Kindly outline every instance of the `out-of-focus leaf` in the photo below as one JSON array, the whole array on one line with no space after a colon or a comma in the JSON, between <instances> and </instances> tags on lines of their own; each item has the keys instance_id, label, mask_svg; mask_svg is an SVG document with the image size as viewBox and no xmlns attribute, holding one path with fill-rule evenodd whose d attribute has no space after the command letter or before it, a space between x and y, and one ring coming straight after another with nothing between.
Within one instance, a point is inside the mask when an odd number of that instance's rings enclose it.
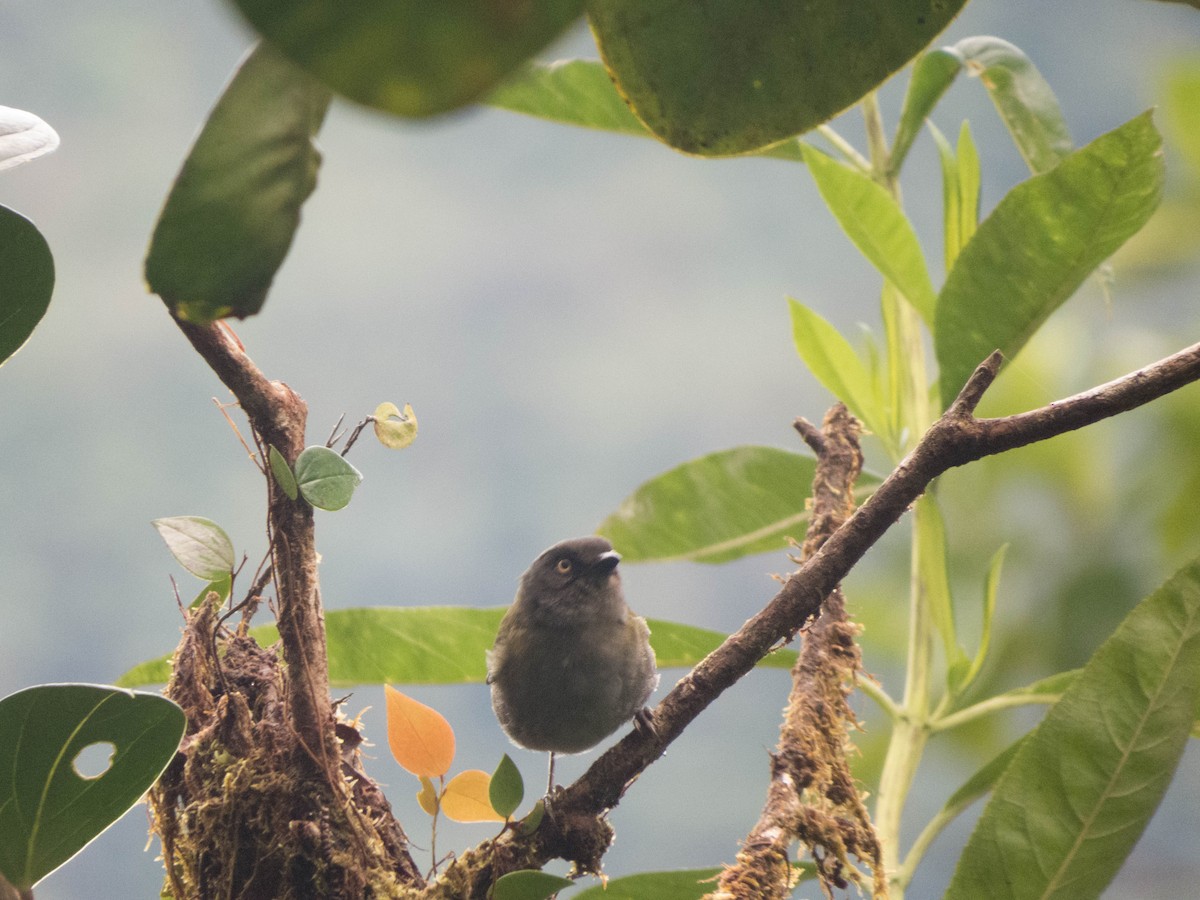
<instances>
[{"instance_id":1,"label":"out-of-focus leaf","mask_svg":"<svg viewBox=\"0 0 1200 900\"><path fill-rule=\"evenodd\" d=\"M313 506L330 512L344 508L350 501L356 488L362 481L361 473L337 453L324 446L310 446L300 453L295 463L295 475L300 494Z\"/></svg>"},{"instance_id":2,"label":"out-of-focus leaf","mask_svg":"<svg viewBox=\"0 0 1200 900\"><path fill-rule=\"evenodd\" d=\"M419 779L421 787L416 796L419 806L431 817L437 815L439 811L439 799L437 790L433 784L431 779L426 775L420 775Z\"/></svg>"},{"instance_id":3,"label":"out-of-focus leaf","mask_svg":"<svg viewBox=\"0 0 1200 900\"><path fill-rule=\"evenodd\" d=\"M390 449L403 449L411 445L417 436L418 424L411 404L406 404L402 413L393 403L386 402L379 405L373 414L375 435L381 444Z\"/></svg>"},{"instance_id":4,"label":"out-of-focus leaf","mask_svg":"<svg viewBox=\"0 0 1200 900\"><path fill-rule=\"evenodd\" d=\"M583 0L542 0L536 3L498 3L487 0L449 0L429 4L383 0L359 0L351 5L335 0L307 0L303 3L272 0L233 0L256 29L296 63L347 98L401 116L426 116L459 107L478 99L563 32L582 13Z\"/></svg>"},{"instance_id":5,"label":"out-of-focus leaf","mask_svg":"<svg viewBox=\"0 0 1200 900\"><path fill-rule=\"evenodd\" d=\"M486 651L491 648L506 607L480 608L454 607L381 607L332 610L325 613L331 684L344 687L360 684L442 684L483 683L486 677ZM650 618L651 642L660 668L692 666L726 639L723 633ZM121 686L130 687L165 683L170 677L170 657L162 657L131 668L117 681ZM767 667L790 668L796 658L793 650L777 650L759 664ZM250 633L261 646L272 646L279 638L274 625L252 627Z\"/></svg>"},{"instance_id":6,"label":"out-of-focus leaf","mask_svg":"<svg viewBox=\"0 0 1200 900\"><path fill-rule=\"evenodd\" d=\"M174 756L184 732L185 718L179 707L160 696L120 690L101 685L61 684L32 687L0 700L0 874L15 887L25 891L77 853L138 801ZM113 751L103 772L81 774L76 765L81 753L97 745L111 745Z\"/></svg>"},{"instance_id":7,"label":"out-of-focus leaf","mask_svg":"<svg viewBox=\"0 0 1200 900\"><path fill-rule=\"evenodd\" d=\"M452 763L455 753L455 738L452 728L444 717L434 709L402 693L389 685L385 685L388 741L392 754L401 766L418 777L439 777L445 775Z\"/></svg>"},{"instance_id":8,"label":"out-of-focus leaf","mask_svg":"<svg viewBox=\"0 0 1200 900\"><path fill-rule=\"evenodd\" d=\"M947 572L945 525L935 496L927 492L915 503L915 517L916 539L919 544L921 590L935 628L941 638L946 660L951 671L967 663L966 656L957 639L953 604Z\"/></svg>"},{"instance_id":9,"label":"out-of-focus leaf","mask_svg":"<svg viewBox=\"0 0 1200 900\"><path fill-rule=\"evenodd\" d=\"M889 160L891 173L898 174L910 148L926 119L962 68L962 56L947 48L940 48L928 52L918 57L911 74Z\"/></svg>"},{"instance_id":10,"label":"out-of-focus leaf","mask_svg":"<svg viewBox=\"0 0 1200 900\"><path fill-rule=\"evenodd\" d=\"M1041 723L1023 743L999 782L961 858L946 896L952 900L985 896L997 898L1057 897L1085 900L1099 896L1121 865L1157 807L1179 761L1200 706L1200 560L1185 567L1137 607L1099 649Z\"/></svg>"},{"instance_id":11,"label":"out-of-focus leaf","mask_svg":"<svg viewBox=\"0 0 1200 900\"><path fill-rule=\"evenodd\" d=\"M488 796L491 807L504 819L510 818L520 805L524 796L524 788L522 776L510 757L506 752L491 777L488 787Z\"/></svg>"},{"instance_id":12,"label":"out-of-focus leaf","mask_svg":"<svg viewBox=\"0 0 1200 900\"><path fill-rule=\"evenodd\" d=\"M809 515L805 505L809 497L816 462L810 457L768 447L746 446L714 453L683 464L643 484L600 524L597 531L612 542L627 562L685 560L718 563L755 553L786 550L786 537L802 538ZM859 485L871 485L874 480L864 475Z\"/></svg>"},{"instance_id":13,"label":"out-of-focus leaf","mask_svg":"<svg viewBox=\"0 0 1200 900\"><path fill-rule=\"evenodd\" d=\"M977 651L961 678L951 678L951 688L958 693L964 692L974 681L986 660L991 640L992 627L1001 570L1008 545L1004 544L992 557L986 575L983 594L984 601L982 618L980 643Z\"/></svg>"},{"instance_id":14,"label":"out-of-focus leaf","mask_svg":"<svg viewBox=\"0 0 1200 900\"><path fill-rule=\"evenodd\" d=\"M1073 145L1058 101L1049 85L1021 49L997 37L981 36L967 38L944 50L959 55L968 74L980 78L1021 154L1034 174L1041 174L1050 170L1072 151Z\"/></svg>"},{"instance_id":15,"label":"out-of-focus leaf","mask_svg":"<svg viewBox=\"0 0 1200 900\"><path fill-rule=\"evenodd\" d=\"M929 324L933 322L936 297L920 245L911 224L894 197L877 182L857 170L838 162L809 146L804 146L804 158L825 202L853 243L880 273L897 288Z\"/></svg>"},{"instance_id":16,"label":"out-of-focus leaf","mask_svg":"<svg viewBox=\"0 0 1200 900\"><path fill-rule=\"evenodd\" d=\"M1148 220L1160 200L1164 176L1160 139L1148 112L1089 143L1044 175L1035 176L1012 190L982 224L956 260L939 297L934 333L943 405L953 399L976 366L996 348L1011 360L1052 312L1073 293L1082 281Z\"/></svg>"},{"instance_id":17,"label":"out-of-focus leaf","mask_svg":"<svg viewBox=\"0 0 1200 900\"><path fill-rule=\"evenodd\" d=\"M210 582L202 588L194 599L189 605L189 609L196 609L207 601L210 593L216 593L219 598L219 602L223 602L229 598L232 587L232 571L224 573L222 577Z\"/></svg>"},{"instance_id":18,"label":"out-of-focus leaf","mask_svg":"<svg viewBox=\"0 0 1200 900\"><path fill-rule=\"evenodd\" d=\"M210 582L228 580L236 561L233 544L226 532L216 523L209 519L197 516L179 516L156 519L151 522L177 562L193 575Z\"/></svg>"},{"instance_id":19,"label":"out-of-focus leaf","mask_svg":"<svg viewBox=\"0 0 1200 900\"><path fill-rule=\"evenodd\" d=\"M569 879L536 870L520 870L503 875L493 886L491 896L492 900L545 900L565 888L573 886L574 882Z\"/></svg>"},{"instance_id":20,"label":"out-of-focus leaf","mask_svg":"<svg viewBox=\"0 0 1200 900\"><path fill-rule=\"evenodd\" d=\"M964 4L964 0L861 0L855 3L798 4L779 0L747 0L741 3L705 0L684 5L656 0L588 0L587 9L602 56L635 114L663 141L683 151L708 156L733 155L756 151L819 125L858 100L910 60L946 26Z\"/></svg>"},{"instance_id":21,"label":"out-of-focus leaf","mask_svg":"<svg viewBox=\"0 0 1200 900\"><path fill-rule=\"evenodd\" d=\"M54 287L55 274L53 257L45 239L31 222L13 210L0 206L0 366L18 351L29 338L47 310Z\"/></svg>"},{"instance_id":22,"label":"out-of-focus leaf","mask_svg":"<svg viewBox=\"0 0 1200 900\"><path fill-rule=\"evenodd\" d=\"M1200 57L1193 57L1178 60L1169 67L1164 79L1164 127L1171 147L1179 152L1190 168L1193 178L1200 177L1200 110L1196 101L1200 94Z\"/></svg>"},{"instance_id":23,"label":"out-of-focus leaf","mask_svg":"<svg viewBox=\"0 0 1200 900\"><path fill-rule=\"evenodd\" d=\"M314 189L320 157L311 140L320 127L330 100L329 91L288 62L267 44L258 45L244 60L208 118L173 185L154 232L145 265L146 283L179 318L204 324L226 316L245 317L259 312L276 272L286 256L299 223L301 206Z\"/></svg>"},{"instance_id":24,"label":"out-of-focus leaf","mask_svg":"<svg viewBox=\"0 0 1200 900\"><path fill-rule=\"evenodd\" d=\"M794 344L800 357L820 383L837 399L842 401L874 433L883 433L886 427L881 400L876 391L876 381L851 346L829 322L796 300L789 298L789 308L792 320Z\"/></svg>"},{"instance_id":25,"label":"out-of-focus leaf","mask_svg":"<svg viewBox=\"0 0 1200 900\"><path fill-rule=\"evenodd\" d=\"M719 867L702 869L680 870L640 873L613 879L603 884L588 887L573 896L573 900L697 900L710 894L716 886L716 880L722 871ZM793 875L796 882L813 877L812 863L798 863L793 865Z\"/></svg>"},{"instance_id":26,"label":"out-of-focus leaf","mask_svg":"<svg viewBox=\"0 0 1200 900\"><path fill-rule=\"evenodd\" d=\"M22 110L0 105L0 170L11 168L53 151L60 145L59 136L51 126L35 114Z\"/></svg>"},{"instance_id":27,"label":"out-of-focus leaf","mask_svg":"<svg viewBox=\"0 0 1200 900\"><path fill-rule=\"evenodd\" d=\"M965 119L960 130L957 152L930 121L929 127L940 157L943 181L944 232L944 255L946 272L951 270L963 246L967 244L978 228L981 174L978 154L967 123Z\"/></svg>"},{"instance_id":28,"label":"out-of-focus leaf","mask_svg":"<svg viewBox=\"0 0 1200 900\"><path fill-rule=\"evenodd\" d=\"M597 60L574 59L545 64L532 63L503 83L483 101L496 107L557 122L642 137L654 136L631 111L614 86L611 78L601 62ZM785 141L760 151L763 156L800 161L802 154L798 141Z\"/></svg>"}]
</instances>

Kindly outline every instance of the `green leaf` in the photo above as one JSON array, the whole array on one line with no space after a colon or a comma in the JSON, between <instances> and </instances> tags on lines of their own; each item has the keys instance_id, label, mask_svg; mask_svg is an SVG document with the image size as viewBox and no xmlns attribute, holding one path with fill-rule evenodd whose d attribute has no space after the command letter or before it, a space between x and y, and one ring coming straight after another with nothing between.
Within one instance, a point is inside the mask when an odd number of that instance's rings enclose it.
<instances>
[{"instance_id":1,"label":"green leaf","mask_svg":"<svg viewBox=\"0 0 1200 900\"><path fill-rule=\"evenodd\" d=\"M234 0L251 24L293 61L343 95L362 104L404 116L425 116L459 107L478 99L563 32L582 13L583 0L542 0L536 3L497 3L486 0L453 0L429 4L383 0L361 0L351 5L334 0L282 3L275 0Z\"/></svg>"},{"instance_id":2,"label":"green leaf","mask_svg":"<svg viewBox=\"0 0 1200 900\"><path fill-rule=\"evenodd\" d=\"M282 58L271 46L262 43L244 59L201 131L173 185L154 231L144 270L150 290L161 296L176 317L204 324L229 315L243 318L260 311L275 274L287 253L299 223L301 206L314 189L320 157L311 140L319 129L330 100L328 91Z\"/></svg>"},{"instance_id":3,"label":"green leaf","mask_svg":"<svg viewBox=\"0 0 1200 900\"><path fill-rule=\"evenodd\" d=\"M1099 896L1122 864L1157 807L1177 765L1200 707L1200 561L1193 561L1140 604L1101 647L1019 750L998 784L961 858L946 896L952 900L985 896L997 898L1061 897L1082 900Z\"/></svg>"},{"instance_id":4,"label":"green leaf","mask_svg":"<svg viewBox=\"0 0 1200 900\"><path fill-rule=\"evenodd\" d=\"M536 870L520 870L505 875L498 879L493 886L491 894L492 900L544 900L565 888L573 886L574 882L569 879Z\"/></svg>"},{"instance_id":5,"label":"green leaf","mask_svg":"<svg viewBox=\"0 0 1200 900\"><path fill-rule=\"evenodd\" d=\"M982 618L980 643L976 653L960 680L952 680L951 685L955 693L962 693L973 683L985 663L990 644L992 627L1001 570L1008 546L1006 543L994 554L989 564L985 580L983 595L984 602Z\"/></svg>"},{"instance_id":6,"label":"green leaf","mask_svg":"<svg viewBox=\"0 0 1200 900\"><path fill-rule=\"evenodd\" d=\"M1200 58L1193 56L1175 62L1169 68L1164 79L1163 92L1164 124L1171 146L1179 152L1190 168L1192 177L1200 177L1200 111L1195 100L1200 94Z\"/></svg>"},{"instance_id":7,"label":"green leaf","mask_svg":"<svg viewBox=\"0 0 1200 900\"><path fill-rule=\"evenodd\" d=\"M944 50L960 57L969 75L978 77L986 89L1021 154L1034 174L1041 174L1050 170L1072 151L1073 145L1057 100L1051 88L1024 53L1012 44L995 36L969 37Z\"/></svg>"},{"instance_id":8,"label":"green leaf","mask_svg":"<svg viewBox=\"0 0 1200 900\"><path fill-rule=\"evenodd\" d=\"M698 869L642 873L613 879L604 884L588 887L575 895L574 900L699 900L714 890L717 878L722 871L719 867Z\"/></svg>"},{"instance_id":9,"label":"green leaf","mask_svg":"<svg viewBox=\"0 0 1200 900\"><path fill-rule=\"evenodd\" d=\"M787 537L802 538L810 514L805 505L810 495L815 461L810 457L768 447L746 446L711 454L683 464L643 484L598 526L597 532L610 540L627 562L659 561L679 559L718 563L754 553L787 550Z\"/></svg>"},{"instance_id":10,"label":"green leaf","mask_svg":"<svg viewBox=\"0 0 1200 900\"><path fill-rule=\"evenodd\" d=\"M331 682L339 687L360 684L433 684L484 683L486 676L486 651L491 648L506 607L478 608L456 607L371 607L327 611L326 626ZM650 618L651 641L660 669L692 666L719 645L727 637L719 632ZM170 678L170 658L162 657L131 668L117 682L126 687L165 683ZM797 656L792 650L777 650L759 664L771 668L791 668ZM272 624L252 628L250 633L261 646L271 646L278 640L278 632Z\"/></svg>"},{"instance_id":11,"label":"green leaf","mask_svg":"<svg viewBox=\"0 0 1200 900\"><path fill-rule=\"evenodd\" d=\"M804 146L804 158L825 202L853 243L875 268L898 289L929 324L933 322L936 298L921 248L911 224L895 199L886 189L864 174L831 158L809 146Z\"/></svg>"},{"instance_id":12,"label":"green leaf","mask_svg":"<svg viewBox=\"0 0 1200 900\"><path fill-rule=\"evenodd\" d=\"M800 4L783 0L750 0L740 3L706 0L685 4L639 0L588 0L587 9L601 54L634 112L663 142L686 152L709 156L736 155L759 150L815 127L855 103L913 57L946 26L966 0L865 0L852 4L829 2Z\"/></svg>"},{"instance_id":13,"label":"green leaf","mask_svg":"<svg viewBox=\"0 0 1200 900\"><path fill-rule=\"evenodd\" d=\"M489 782L489 799L493 809L506 819L510 818L522 801L524 794L523 778L508 754L504 754Z\"/></svg>"},{"instance_id":14,"label":"green leaf","mask_svg":"<svg viewBox=\"0 0 1200 900\"><path fill-rule=\"evenodd\" d=\"M363 480L361 473L336 452L324 446L310 446L300 453L295 463L295 475L300 494L315 507L330 511L342 509L349 503L356 488Z\"/></svg>"},{"instance_id":15,"label":"green leaf","mask_svg":"<svg viewBox=\"0 0 1200 900\"><path fill-rule=\"evenodd\" d=\"M955 626L953 605L947 571L945 526L936 498L929 492L918 499L915 505L915 520L916 538L919 548L919 565L920 587L932 621L942 641L945 657L950 671L966 663L966 656L958 642Z\"/></svg>"},{"instance_id":16,"label":"green leaf","mask_svg":"<svg viewBox=\"0 0 1200 900\"><path fill-rule=\"evenodd\" d=\"M172 759L185 729L185 718L180 708L160 696L123 691L104 686L66 684L34 686L0 700L0 873L14 886L24 891L68 860L136 803ZM99 775L90 767L85 778L75 770L79 754L94 745L113 750L106 769Z\"/></svg>"},{"instance_id":17,"label":"green leaf","mask_svg":"<svg viewBox=\"0 0 1200 900\"><path fill-rule=\"evenodd\" d=\"M209 582L221 581L228 578L235 564L235 552L232 542L224 530L216 523L209 519L196 516L179 516L153 520L152 524L176 560L190 573Z\"/></svg>"},{"instance_id":18,"label":"green leaf","mask_svg":"<svg viewBox=\"0 0 1200 900\"><path fill-rule=\"evenodd\" d=\"M576 59L545 64L535 63L528 65L503 83L483 101L488 105L561 123L641 137L654 136L632 112L616 89L607 71L599 61ZM786 141L762 150L760 155L797 161L803 157L797 141Z\"/></svg>"},{"instance_id":19,"label":"green leaf","mask_svg":"<svg viewBox=\"0 0 1200 900\"><path fill-rule=\"evenodd\" d=\"M940 157L943 181L944 235L945 269L950 272L962 249L970 240L977 229L980 197L980 167L978 155L968 124L964 119L960 130L957 153L952 149L948 141L932 123L928 124Z\"/></svg>"},{"instance_id":20,"label":"green leaf","mask_svg":"<svg viewBox=\"0 0 1200 900\"><path fill-rule=\"evenodd\" d=\"M22 110L0 105L0 170L12 168L57 149L60 142L59 136L51 126L35 114Z\"/></svg>"},{"instance_id":21,"label":"green leaf","mask_svg":"<svg viewBox=\"0 0 1200 900\"><path fill-rule=\"evenodd\" d=\"M274 445L270 445L268 455L270 468L275 479L280 488L289 499L294 500L298 498L299 490L294 473L283 456Z\"/></svg>"},{"instance_id":22,"label":"green leaf","mask_svg":"<svg viewBox=\"0 0 1200 900\"><path fill-rule=\"evenodd\" d=\"M898 174L915 138L935 106L962 68L962 59L955 51L945 48L930 51L920 56L914 65L902 107L889 161L891 174Z\"/></svg>"},{"instance_id":23,"label":"green leaf","mask_svg":"<svg viewBox=\"0 0 1200 900\"><path fill-rule=\"evenodd\" d=\"M876 391L876 381L852 347L828 321L796 300L789 298L794 341L798 354L819 382L839 400L843 401L871 432L881 434L887 430L881 400Z\"/></svg>"},{"instance_id":24,"label":"green leaf","mask_svg":"<svg viewBox=\"0 0 1200 900\"><path fill-rule=\"evenodd\" d=\"M953 399L976 366L997 347L1010 361L1049 316L1074 292L1086 277L1147 221L1160 199L1164 177L1160 139L1147 112L1070 155L1058 167L1016 186L986 219L955 261L940 295L934 333L943 405Z\"/></svg>"},{"instance_id":25,"label":"green leaf","mask_svg":"<svg viewBox=\"0 0 1200 900\"><path fill-rule=\"evenodd\" d=\"M55 277L53 256L45 239L31 222L11 209L0 205L0 366L24 345L47 310L53 290Z\"/></svg>"},{"instance_id":26,"label":"green leaf","mask_svg":"<svg viewBox=\"0 0 1200 900\"><path fill-rule=\"evenodd\" d=\"M217 593L222 603L229 598L232 586L232 571L224 573L223 577L208 583L197 595L188 608L195 609L205 603L210 593Z\"/></svg>"}]
</instances>

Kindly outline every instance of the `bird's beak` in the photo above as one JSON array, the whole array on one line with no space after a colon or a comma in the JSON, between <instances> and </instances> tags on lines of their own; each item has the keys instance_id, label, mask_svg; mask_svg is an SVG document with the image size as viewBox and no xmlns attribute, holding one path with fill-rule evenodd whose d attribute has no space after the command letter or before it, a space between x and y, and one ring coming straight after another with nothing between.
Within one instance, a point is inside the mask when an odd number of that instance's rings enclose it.
<instances>
[{"instance_id":1,"label":"bird's beak","mask_svg":"<svg viewBox=\"0 0 1200 900\"><path fill-rule=\"evenodd\" d=\"M596 567L603 571L610 572L614 571L621 558L620 554L615 551L608 551L598 556Z\"/></svg>"}]
</instances>

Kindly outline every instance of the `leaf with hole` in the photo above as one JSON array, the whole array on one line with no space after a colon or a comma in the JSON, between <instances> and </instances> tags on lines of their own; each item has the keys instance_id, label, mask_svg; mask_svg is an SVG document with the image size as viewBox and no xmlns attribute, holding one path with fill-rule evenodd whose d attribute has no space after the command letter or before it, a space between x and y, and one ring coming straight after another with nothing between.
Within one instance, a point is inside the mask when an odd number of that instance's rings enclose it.
<instances>
[{"instance_id":1,"label":"leaf with hole","mask_svg":"<svg viewBox=\"0 0 1200 900\"><path fill-rule=\"evenodd\" d=\"M172 760L184 732L185 718L179 707L162 697L96 685L62 684L31 687L0 700L0 874L19 890L27 890L72 857L134 805ZM114 749L99 775L93 768L81 775L75 764L92 766L96 761L79 755L96 744Z\"/></svg>"},{"instance_id":2,"label":"leaf with hole","mask_svg":"<svg viewBox=\"0 0 1200 900\"><path fill-rule=\"evenodd\" d=\"M386 402L379 405L373 413L374 423L374 432L379 442L390 449L403 449L411 445L417 436L418 424L411 404L406 404L402 413L394 403Z\"/></svg>"}]
</instances>

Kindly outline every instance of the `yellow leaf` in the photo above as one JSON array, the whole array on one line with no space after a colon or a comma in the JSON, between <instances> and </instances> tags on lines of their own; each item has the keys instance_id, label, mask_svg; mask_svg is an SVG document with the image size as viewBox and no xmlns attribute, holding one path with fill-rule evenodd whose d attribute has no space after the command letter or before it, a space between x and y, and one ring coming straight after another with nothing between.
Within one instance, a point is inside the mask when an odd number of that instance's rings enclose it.
<instances>
[{"instance_id":1,"label":"yellow leaf","mask_svg":"<svg viewBox=\"0 0 1200 900\"><path fill-rule=\"evenodd\" d=\"M426 776L420 776L421 790L417 793L416 797L419 804L424 811L431 816L435 816L438 812L439 802L436 789L430 779Z\"/></svg>"},{"instance_id":2,"label":"yellow leaf","mask_svg":"<svg viewBox=\"0 0 1200 900\"><path fill-rule=\"evenodd\" d=\"M385 686L388 740L393 755L401 766L416 776L443 776L449 769L455 755L455 738L452 728L442 714L389 686Z\"/></svg>"},{"instance_id":3,"label":"yellow leaf","mask_svg":"<svg viewBox=\"0 0 1200 900\"><path fill-rule=\"evenodd\" d=\"M411 405L406 403L403 413L392 403L386 402L379 405L373 415L374 421L374 430L378 440L385 446L391 449L403 449L411 444L417 435L418 423Z\"/></svg>"},{"instance_id":4,"label":"yellow leaf","mask_svg":"<svg viewBox=\"0 0 1200 900\"><path fill-rule=\"evenodd\" d=\"M469 822L506 821L491 806L489 798L489 774L481 770L467 770L457 775L447 783L441 799L441 808L447 818L460 822Z\"/></svg>"}]
</instances>

